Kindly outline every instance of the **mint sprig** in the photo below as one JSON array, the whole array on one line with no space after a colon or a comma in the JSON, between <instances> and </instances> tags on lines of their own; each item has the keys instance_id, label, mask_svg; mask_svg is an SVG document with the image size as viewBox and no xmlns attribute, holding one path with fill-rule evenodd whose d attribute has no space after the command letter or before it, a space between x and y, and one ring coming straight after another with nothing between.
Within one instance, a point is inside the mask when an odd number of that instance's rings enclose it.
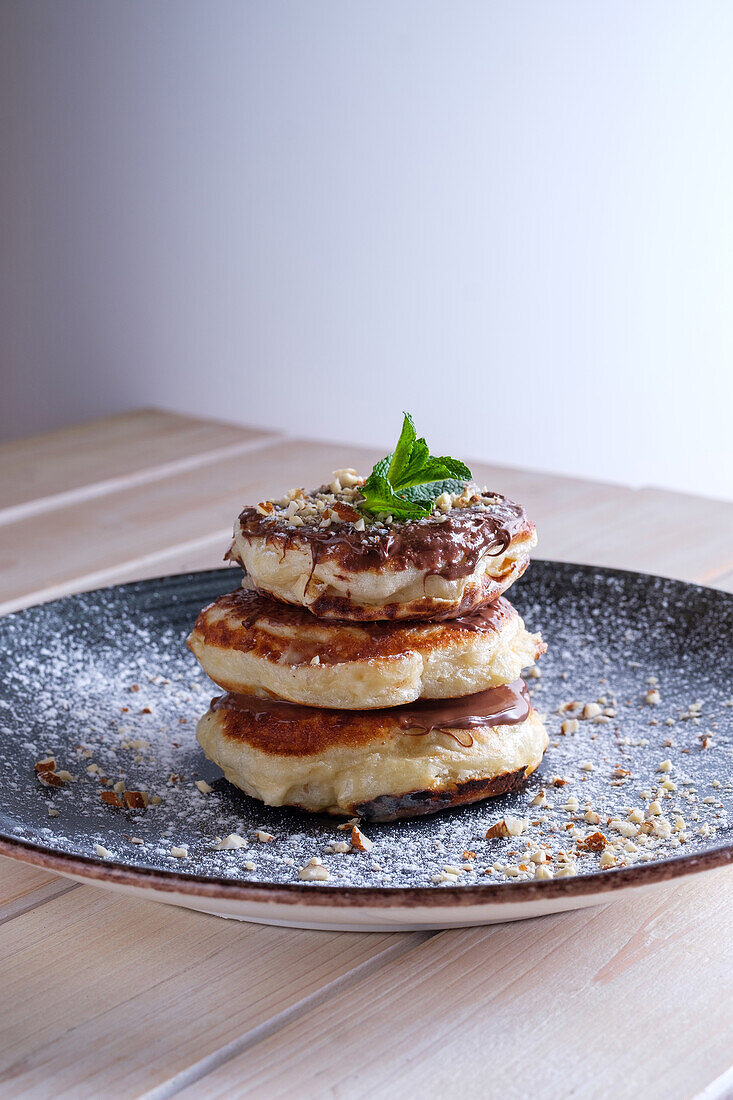
<instances>
[{"instance_id":1,"label":"mint sprig","mask_svg":"<svg viewBox=\"0 0 733 1100\"><path fill-rule=\"evenodd\" d=\"M448 456L431 456L425 438L417 436L411 414L405 413L401 433L394 451L376 464L360 490L363 498L359 506L362 511L375 515L380 513L391 514L395 519L404 520L423 518L431 513L434 501L444 492L459 493L472 476L470 469L462 462Z\"/></svg>"}]
</instances>

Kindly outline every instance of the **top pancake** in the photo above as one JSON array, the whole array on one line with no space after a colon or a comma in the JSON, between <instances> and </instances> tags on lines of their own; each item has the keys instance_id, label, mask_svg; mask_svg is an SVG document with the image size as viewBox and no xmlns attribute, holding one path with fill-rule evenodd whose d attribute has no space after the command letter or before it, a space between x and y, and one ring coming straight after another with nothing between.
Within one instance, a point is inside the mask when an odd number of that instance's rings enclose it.
<instances>
[{"instance_id":1,"label":"top pancake","mask_svg":"<svg viewBox=\"0 0 733 1100\"><path fill-rule=\"evenodd\" d=\"M527 568L530 550L536 543L535 528L522 507L504 497L469 484L460 494L442 494L431 515L421 520L395 521L389 515L371 519L358 511L360 479L351 471L337 471L331 484L309 493L297 489L279 501L266 501L243 510L235 526L233 542L227 557L240 563L245 573L243 586L291 604L302 606L318 617L353 620L454 618L472 611L496 599Z\"/></svg>"}]
</instances>

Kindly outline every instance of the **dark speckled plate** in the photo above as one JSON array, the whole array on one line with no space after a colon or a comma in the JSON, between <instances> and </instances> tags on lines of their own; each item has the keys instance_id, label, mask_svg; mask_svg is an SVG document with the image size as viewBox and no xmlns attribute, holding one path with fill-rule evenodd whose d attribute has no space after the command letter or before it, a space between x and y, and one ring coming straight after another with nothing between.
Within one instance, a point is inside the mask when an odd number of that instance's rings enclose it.
<instances>
[{"instance_id":1,"label":"dark speckled plate","mask_svg":"<svg viewBox=\"0 0 733 1100\"><path fill-rule=\"evenodd\" d=\"M596 903L623 892L722 864L732 857L731 831L733 716L733 597L721 592L645 575L537 561L510 594L531 629L541 630L549 646L538 679L529 679L535 707L546 716L551 741L542 767L521 792L413 821L368 826L373 848L367 853L329 851L330 845L345 838L334 819L263 807L228 785L204 758L194 738L195 723L215 692L183 642L200 606L239 583L239 572L229 569L158 579L69 597L0 619L0 852L82 880L226 916L299 926L363 929L446 927L522 918ZM146 811L116 809L101 802L100 793L119 783L152 796ZM33 765L49 754L74 777L55 790L41 786ZM507 814L527 822L522 836L486 841L486 828ZM561 727L579 709L560 715L557 708L571 700L598 704L601 714ZM316 855L330 871L328 882L299 881L297 871ZM215 837L242 836L248 845L230 851L214 848ZM584 850L583 840L594 831L605 836L605 850ZM548 857L541 875L530 855L543 845ZM202 794L195 781L206 780L214 790Z\"/></svg>"}]
</instances>

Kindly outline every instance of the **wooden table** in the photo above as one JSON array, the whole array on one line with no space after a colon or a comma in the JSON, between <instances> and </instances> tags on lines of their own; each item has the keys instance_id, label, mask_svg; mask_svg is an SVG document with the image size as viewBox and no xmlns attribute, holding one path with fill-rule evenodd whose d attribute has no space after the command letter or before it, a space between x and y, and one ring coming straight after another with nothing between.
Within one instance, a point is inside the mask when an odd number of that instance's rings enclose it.
<instances>
[{"instance_id":1,"label":"wooden table","mask_svg":"<svg viewBox=\"0 0 733 1100\"><path fill-rule=\"evenodd\" d=\"M2 982L0 1095L10 1097L378 1097L619 1097L664 1098L733 1096L733 869L712 871L615 904L511 925L430 933L355 934L287 930L226 921L77 885L11 861L1 861ZM378 453L349 445L299 441L269 432L145 410L0 447L0 612L98 585L219 565L239 505L296 484L319 484L335 467L370 467ZM541 556L651 571L733 590L733 508L701 498L474 464L477 477L523 502L539 527ZM693 521L694 552L685 536Z\"/></svg>"}]
</instances>

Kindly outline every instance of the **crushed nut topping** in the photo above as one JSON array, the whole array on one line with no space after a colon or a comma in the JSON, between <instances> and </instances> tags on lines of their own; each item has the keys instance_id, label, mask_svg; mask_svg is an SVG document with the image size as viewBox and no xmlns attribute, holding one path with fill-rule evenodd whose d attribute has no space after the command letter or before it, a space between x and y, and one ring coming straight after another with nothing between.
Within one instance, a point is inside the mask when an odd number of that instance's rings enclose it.
<instances>
[{"instance_id":1,"label":"crushed nut topping","mask_svg":"<svg viewBox=\"0 0 733 1100\"><path fill-rule=\"evenodd\" d=\"M237 834L230 834L225 838L216 838L213 847L219 850L233 850L243 848L247 848L249 845L247 840L243 837Z\"/></svg>"},{"instance_id":2,"label":"crushed nut topping","mask_svg":"<svg viewBox=\"0 0 733 1100\"><path fill-rule=\"evenodd\" d=\"M331 877L329 871L318 857L313 857L307 864L298 870L298 879L305 881L321 882L326 881Z\"/></svg>"},{"instance_id":3,"label":"crushed nut topping","mask_svg":"<svg viewBox=\"0 0 733 1100\"><path fill-rule=\"evenodd\" d=\"M485 839L491 839L511 836L515 837L520 835L528 829L529 823L527 819L521 819L514 817L508 816L493 824L487 831L485 835Z\"/></svg>"},{"instance_id":4,"label":"crushed nut topping","mask_svg":"<svg viewBox=\"0 0 733 1100\"><path fill-rule=\"evenodd\" d=\"M369 851L373 846L373 842L361 832L357 825L353 825L351 832L351 843L353 848L358 851Z\"/></svg>"}]
</instances>

